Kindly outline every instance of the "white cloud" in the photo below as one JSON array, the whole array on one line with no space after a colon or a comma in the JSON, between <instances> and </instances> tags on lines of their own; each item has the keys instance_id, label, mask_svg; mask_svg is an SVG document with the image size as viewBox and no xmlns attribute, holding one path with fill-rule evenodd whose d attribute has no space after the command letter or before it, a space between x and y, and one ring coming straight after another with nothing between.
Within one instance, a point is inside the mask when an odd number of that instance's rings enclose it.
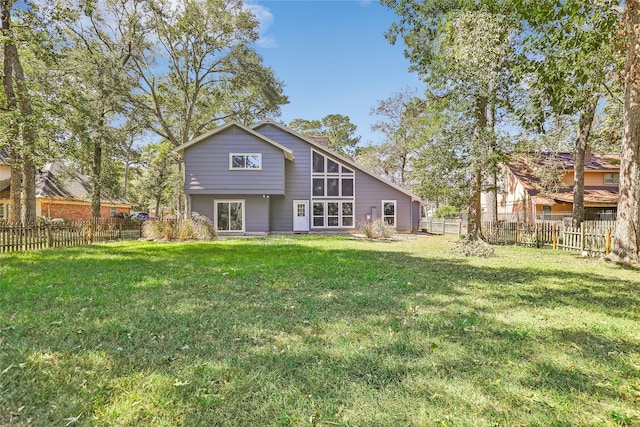
<instances>
[{"instance_id":1,"label":"white cloud","mask_svg":"<svg viewBox=\"0 0 640 427\"><path fill-rule=\"evenodd\" d=\"M259 23L259 38L256 44L264 48L272 48L277 47L277 42L274 36L267 34L269 29L275 20L273 15L267 7L259 4L248 2L244 2L244 8L252 12L256 17Z\"/></svg>"}]
</instances>

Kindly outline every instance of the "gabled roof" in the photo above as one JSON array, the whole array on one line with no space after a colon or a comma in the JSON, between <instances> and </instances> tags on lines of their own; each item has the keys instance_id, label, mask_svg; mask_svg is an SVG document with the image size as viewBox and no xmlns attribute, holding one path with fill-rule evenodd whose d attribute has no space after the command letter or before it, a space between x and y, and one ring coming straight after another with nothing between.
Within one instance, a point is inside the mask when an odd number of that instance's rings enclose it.
<instances>
[{"instance_id":1,"label":"gabled roof","mask_svg":"<svg viewBox=\"0 0 640 427\"><path fill-rule=\"evenodd\" d=\"M556 202L573 203L573 185L566 185L546 194L541 194L542 188L539 178L535 175L535 171L540 168L551 165L557 169L564 172L573 171L574 167L574 155L570 153L540 153L533 156L521 156L507 163L507 167L537 204L552 204ZM620 187L616 185L602 185L600 186L584 186L584 203L592 205L616 204ZM585 161L585 172L595 172L610 173L618 172L620 168L620 155L605 155L591 154L589 161Z\"/></svg>"},{"instance_id":2,"label":"gabled roof","mask_svg":"<svg viewBox=\"0 0 640 427\"><path fill-rule=\"evenodd\" d=\"M9 150L5 148L0 148L0 165L9 165Z\"/></svg>"},{"instance_id":3,"label":"gabled roof","mask_svg":"<svg viewBox=\"0 0 640 427\"><path fill-rule=\"evenodd\" d=\"M54 200L83 202L87 203L91 202L90 195L90 180L88 176L78 173L64 173L62 166L56 163L49 163L38 170L36 177L36 198ZM102 200L102 204L111 204L132 205L127 200L105 194ZM0 180L0 191L10 187L10 179Z\"/></svg>"},{"instance_id":4,"label":"gabled roof","mask_svg":"<svg viewBox=\"0 0 640 427\"><path fill-rule=\"evenodd\" d=\"M247 127L242 124L235 121L232 121L211 131L197 137L186 143L179 146L175 149L177 152L181 152L190 147L214 135L234 126L238 127L245 131L274 146L282 150L285 156L289 160L293 160L294 158L292 150L256 131L252 128Z\"/></svg>"},{"instance_id":5,"label":"gabled roof","mask_svg":"<svg viewBox=\"0 0 640 427\"><path fill-rule=\"evenodd\" d=\"M415 194L395 184L388 181L374 173L367 170L353 161L330 149L327 146L317 142L313 139L297 132L273 120L263 120L251 126L254 130L264 125L272 125L306 142L315 148L331 155L343 162L360 171L409 196L412 200L421 201L422 199Z\"/></svg>"}]
</instances>

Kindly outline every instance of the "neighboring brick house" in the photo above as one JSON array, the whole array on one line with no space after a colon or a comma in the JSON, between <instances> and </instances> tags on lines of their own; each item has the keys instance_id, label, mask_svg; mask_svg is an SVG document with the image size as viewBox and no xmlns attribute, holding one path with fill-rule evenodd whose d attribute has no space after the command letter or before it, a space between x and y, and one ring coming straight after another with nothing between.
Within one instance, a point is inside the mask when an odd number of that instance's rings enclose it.
<instances>
[{"instance_id":1,"label":"neighboring brick house","mask_svg":"<svg viewBox=\"0 0 640 427\"><path fill-rule=\"evenodd\" d=\"M537 220L557 220L572 216L573 207L574 157L572 153L540 153L535 155L515 157L503 167L498 195L498 219L510 221L526 221L531 223ZM590 220L614 220L616 215L619 184L620 155L600 155L587 152L585 156L584 185L584 202L586 218ZM483 212L487 210L483 199ZM555 181L551 185L549 181Z\"/></svg>"},{"instance_id":2,"label":"neighboring brick house","mask_svg":"<svg viewBox=\"0 0 640 427\"><path fill-rule=\"evenodd\" d=\"M61 218L72 221L77 220L87 220L91 218L90 182L87 176L80 174L74 174L74 176L68 176L54 163L50 163L39 169L36 178L36 209L37 215L42 217ZM0 219L8 218L10 207L9 195L10 191L10 169L7 159L7 152L0 149ZM123 199L106 197L101 200L101 218L107 218L118 213L130 213L132 205Z\"/></svg>"}]
</instances>

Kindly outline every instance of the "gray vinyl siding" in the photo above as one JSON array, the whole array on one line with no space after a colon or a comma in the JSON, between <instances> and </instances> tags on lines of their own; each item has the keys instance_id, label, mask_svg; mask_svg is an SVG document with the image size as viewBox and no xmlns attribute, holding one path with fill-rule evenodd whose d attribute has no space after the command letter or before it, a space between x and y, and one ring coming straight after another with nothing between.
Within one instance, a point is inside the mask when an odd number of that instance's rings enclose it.
<instances>
[{"instance_id":1,"label":"gray vinyl siding","mask_svg":"<svg viewBox=\"0 0 640 427\"><path fill-rule=\"evenodd\" d=\"M214 200L244 200L245 204L245 233L266 233L270 231L269 226L269 207L271 198L263 197L260 195L238 194L220 194L210 195L194 194L190 196L191 198L191 211L207 216L211 221L215 223L214 212Z\"/></svg>"},{"instance_id":2,"label":"gray vinyl siding","mask_svg":"<svg viewBox=\"0 0 640 427\"><path fill-rule=\"evenodd\" d=\"M285 194L285 163L292 163L285 159L282 150L237 127L233 126L199 143L185 149L184 153L185 175L185 193L190 194L272 194ZM260 153L262 157L262 170L229 170L229 153L242 153L247 154Z\"/></svg>"},{"instance_id":3,"label":"gray vinyl siding","mask_svg":"<svg viewBox=\"0 0 640 427\"><path fill-rule=\"evenodd\" d=\"M356 178L355 187L356 201L355 205L356 213L356 223L359 224L367 215L371 215L374 208L376 209L378 218L382 218L382 200L396 200L396 230L404 232L412 230L412 202L409 196L377 179L363 172L356 170Z\"/></svg>"},{"instance_id":4,"label":"gray vinyl siding","mask_svg":"<svg viewBox=\"0 0 640 427\"><path fill-rule=\"evenodd\" d=\"M310 178L311 164L311 154L310 145L304 141L272 125L266 124L254 130L292 150L294 157L294 162L285 162L286 192L285 197L272 197L270 203L270 223L271 231L291 231L293 228L293 200L310 200L311 184Z\"/></svg>"}]
</instances>

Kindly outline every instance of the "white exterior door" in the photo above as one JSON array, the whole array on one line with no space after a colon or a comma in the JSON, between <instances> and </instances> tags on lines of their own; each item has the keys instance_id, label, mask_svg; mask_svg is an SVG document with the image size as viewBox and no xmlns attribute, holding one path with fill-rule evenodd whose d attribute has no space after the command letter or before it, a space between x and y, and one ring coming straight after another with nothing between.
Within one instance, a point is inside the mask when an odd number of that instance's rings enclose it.
<instances>
[{"instance_id":1,"label":"white exterior door","mask_svg":"<svg viewBox=\"0 0 640 427\"><path fill-rule=\"evenodd\" d=\"M294 200L293 205L293 231L296 232L309 231L309 200Z\"/></svg>"}]
</instances>

